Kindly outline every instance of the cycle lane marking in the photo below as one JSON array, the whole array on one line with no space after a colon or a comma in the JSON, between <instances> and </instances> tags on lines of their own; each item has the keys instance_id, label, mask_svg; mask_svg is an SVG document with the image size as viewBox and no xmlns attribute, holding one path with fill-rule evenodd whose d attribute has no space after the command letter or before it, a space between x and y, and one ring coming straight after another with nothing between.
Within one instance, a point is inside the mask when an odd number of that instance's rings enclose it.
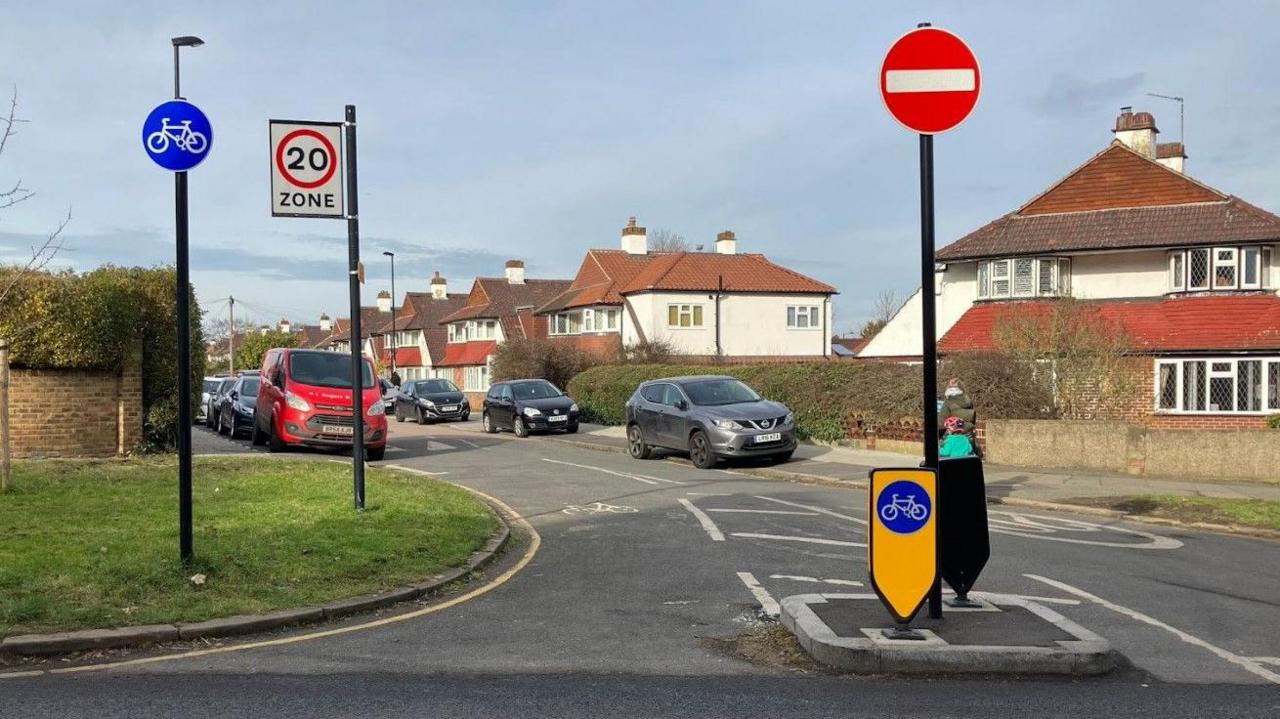
<instances>
[{"instance_id":1,"label":"cycle lane marking","mask_svg":"<svg viewBox=\"0 0 1280 719\"><path fill-rule=\"evenodd\" d=\"M1258 660L1241 656L1177 628L1137 610L1104 599L1087 591L1060 581L1033 574L1024 574L1023 576L1043 583L1145 624L1164 630L1184 642L1204 649L1237 666L1274 684L1280 684L1280 675L1262 666Z\"/></svg>"},{"instance_id":2,"label":"cycle lane marking","mask_svg":"<svg viewBox=\"0 0 1280 719\"><path fill-rule=\"evenodd\" d=\"M851 580L822 578L798 575L782 574L773 574L768 578L775 579L811 583L821 583L844 586L852 586L857 587L864 586L863 582Z\"/></svg>"},{"instance_id":3,"label":"cycle lane marking","mask_svg":"<svg viewBox=\"0 0 1280 719\"><path fill-rule=\"evenodd\" d=\"M658 482L648 478L616 471L605 468L551 459L543 457L542 461L550 463L595 471L623 478L630 479L651 485L658 485Z\"/></svg>"},{"instance_id":4,"label":"cycle lane marking","mask_svg":"<svg viewBox=\"0 0 1280 719\"><path fill-rule=\"evenodd\" d=\"M772 596L759 582L751 572L737 572L737 576L752 594L760 605L763 613L772 617L780 617L780 605Z\"/></svg>"},{"instance_id":5,"label":"cycle lane marking","mask_svg":"<svg viewBox=\"0 0 1280 719\"><path fill-rule=\"evenodd\" d=\"M853 542L812 537L760 533L734 532L729 536L746 538L809 543L823 545L867 548L865 543Z\"/></svg>"},{"instance_id":6,"label":"cycle lane marking","mask_svg":"<svg viewBox=\"0 0 1280 719\"><path fill-rule=\"evenodd\" d=\"M679 498L678 502L695 517L713 541L725 541L725 536L710 517L686 498Z\"/></svg>"},{"instance_id":7,"label":"cycle lane marking","mask_svg":"<svg viewBox=\"0 0 1280 719\"><path fill-rule=\"evenodd\" d=\"M784 515L817 516L819 513L813 512L782 510L744 509L724 508L708 508L706 512L729 513L742 513L759 514Z\"/></svg>"}]
</instances>

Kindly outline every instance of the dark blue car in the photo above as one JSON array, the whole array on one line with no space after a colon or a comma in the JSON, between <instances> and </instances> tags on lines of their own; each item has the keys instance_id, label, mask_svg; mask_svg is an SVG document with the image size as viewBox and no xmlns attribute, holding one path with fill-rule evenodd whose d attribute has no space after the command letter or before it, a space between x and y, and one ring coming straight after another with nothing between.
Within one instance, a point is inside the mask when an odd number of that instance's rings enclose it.
<instances>
[{"instance_id":1,"label":"dark blue car","mask_svg":"<svg viewBox=\"0 0 1280 719\"><path fill-rule=\"evenodd\" d=\"M238 377L226 394L217 419L217 431L234 438L239 432L252 433L254 421L254 414L260 379L256 374Z\"/></svg>"}]
</instances>

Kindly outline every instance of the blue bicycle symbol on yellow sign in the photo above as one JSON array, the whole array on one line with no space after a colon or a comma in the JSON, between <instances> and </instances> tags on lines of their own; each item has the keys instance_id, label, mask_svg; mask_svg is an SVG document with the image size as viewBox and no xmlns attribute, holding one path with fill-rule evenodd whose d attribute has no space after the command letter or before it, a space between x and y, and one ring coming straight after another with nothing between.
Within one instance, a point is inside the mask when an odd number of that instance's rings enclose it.
<instances>
[{"instance_id":1,"label":"blue bicycle symbol on yellow sign","mask_svg":"<svg viewBox=\"0 0 1280 719\"><path fill-rule=\"evenodd\" d=\"M143 145L151 159L166 169L174 171L186 171L200 163L207 155L212 143L212 129L209 120L199 108L184 100L172 100L157 106L147 117L142 130Z\"/></svg>"}]
</instances>

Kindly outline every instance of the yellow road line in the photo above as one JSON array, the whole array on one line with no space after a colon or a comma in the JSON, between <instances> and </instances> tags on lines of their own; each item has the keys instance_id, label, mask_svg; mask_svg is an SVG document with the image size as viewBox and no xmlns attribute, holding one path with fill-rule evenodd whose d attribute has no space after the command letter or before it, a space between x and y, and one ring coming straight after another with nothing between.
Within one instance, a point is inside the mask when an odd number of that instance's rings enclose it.
<instances>
[{"instance_id":1,"label":"yellow road line","mask_svg":"<svg viewBox=\"0 0 1280 719\"><path fill-rule=\"evenodd\" d=\"M189 651L182 653L55 669L20 671L0 674L0 680L47 675L73 674L144 665L268 647L287 645L377 628L429 615L471 600L503 585L531 562L541 545L541 537L529 522L500 500L477 490L461 485L457 485L496 505L515 523L520 525L529 533L530 543L524 554L516 564L486 584L444 602L410 612L363 623L304 634L229 646Z\"/></svg>"}]
</instances>

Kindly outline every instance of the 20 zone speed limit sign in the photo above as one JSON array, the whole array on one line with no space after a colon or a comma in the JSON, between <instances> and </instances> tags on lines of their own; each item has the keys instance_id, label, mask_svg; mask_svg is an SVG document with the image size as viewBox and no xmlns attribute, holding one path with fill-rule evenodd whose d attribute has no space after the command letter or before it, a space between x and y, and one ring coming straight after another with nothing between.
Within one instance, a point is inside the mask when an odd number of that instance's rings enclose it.
<instances>
[{"instance_id":1,"label":"20 zone speed limit sign","mask_svg":"<svg viewBox=\"0 0 1280 719\"><path fill-rule=\"evenodd\" d=\"M284 217L345 217L344 206L342 162L342 124L337 122L301 122L270 120L269 125L270 143L272 215Z\"/></svg>"}]
</instances>

